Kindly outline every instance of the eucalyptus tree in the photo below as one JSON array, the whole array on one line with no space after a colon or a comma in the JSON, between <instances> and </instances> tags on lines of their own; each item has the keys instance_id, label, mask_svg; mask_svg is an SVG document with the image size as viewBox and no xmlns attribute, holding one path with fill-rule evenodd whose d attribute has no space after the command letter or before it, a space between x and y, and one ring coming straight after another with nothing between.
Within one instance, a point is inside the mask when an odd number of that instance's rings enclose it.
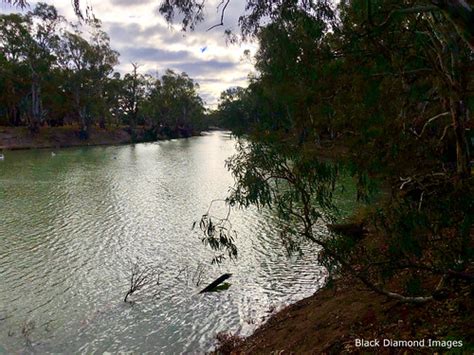
<instances>
[{"instance_id":1,"label":"eucalyptus tree","mask_svg":"<svg viewBox=\"0 0 474 355\"><path fill-rule=\"evenodd\" d=\"M219 125L233 130L237 132L240 132L249 128L245 119L247 113L250 105L246 105L244 101L247 94L247 90L241 87L232 87L222 92L219 99L217 110L219 117Z\"/></svg>"},{"instance_id":2,"label":"eucalyptus tree","mask_svg":"<svg viewBox=\"0 0 474 355\"><path fill-rule=\"evenodd\" d=\"M13 116L15 123L18 123L19 114L27 120L31 132L38 132L40 125L44 122L45 116L43 105L44 92L43 94L44 85L51 79L49 75L55 66L58 40L58 28L63 19L58 15L56 9L43 3L38 3L34 9L25 15L14 14L1 16L0 23L2 34L0 38L3 56L6 62L2 69L4 80L8 87L5 88L5 97L9 102L9 114ZM29 108L25 110L20 110L18 100L28 103ZM29 85L28 94L18 91L18 87L23 87ZM17 96L16 100L11 96Z\"/></svg>"},{"instance_id":3,"label":"eucalyptus tree","mask_svg":"<svg viewBox=\"0 0 474 355\"><path fill-rule=\"evenodd\" d=\"M90 84L88 76L89 63L88 58L91 51L90 44L82 37L80 32L77 30L74 32L64 32L62 36L61 45L60 65L66 76L65 90L71 94L74 111L75 116L81 124L81 128L85 139L87 135L86 131L90 123L90 116L88 116L87 107L90 92L88 87Z\"/></svg>"},{"instance_id":4,"label":"eucalyptus tree","mask_svg":"<svg viewBox=\"0 0 474 355\"><path fill-rule=\"evenodd\" d=\"M106 108L104 119L106 122L113 123L118 126L122 123L124 115L124 109L122 105L123 85L122 79L120 73L116 72L109 77L107 79L104 86L104 100Z\"/></svg>"},{"instance_id":5,"label":"eucalyptus tree","mask_svg":"<svg viewBox=\"0 0 474 355\"><path fill-rule=\"evenodd\" d=\"M143 102L145 98L146 83L144 75L138 72L139 65L136 63L131 63L133 69L131 73L127 73L122 80L122 85L123 91L121 103L123 108L124 121L128 123L132 130L136 127Z\"/></svg>"},{"instance_id":6,"label":"eucalyptus tree","mask_svg":"<svg viewBox=\"0 0 474 355\"><path fill-rule=\"evenodd\" d=\"M92 83L93 83L91 92L93 96L93 102L91 108L91 114L98 119L100 128L105 128L105 120L108 114L110 108L106 102L106 87L112 73L115 65L118 64L119 53L110 47L110 38L107 33L103 30L100 20L94 18L88 21L90 34L90 43L91 47L89 62L90 60L90 72Z\"/></svg>"},{"instance_id":7,"label":"eucalyptus tree","mask_svg":"<svg viewBox=\"0 0 474 355\"><path fill-rule=\"evenodd\" d=\"M161 93L168 111L168 122L172 123L176 126L196 123L201 117L203 109L202 101L197 92L199 85L185 73L178 74L168 69L161 78Z\"/></svg>"},{"instance_id":8,"label":"eucalyptus tree","mask_svg":"<svg viewBox=\"0 0 474 355\"><path fill-rule=\"evenodd\" d=\"M333 101L336 116L353 134L347 136L352 154L351 163L356 165L361 186L375 177L383 178L391 189L391 194L384 207L370 215L384 236L378 250L365 250L363 254L365 259L364 273L377 274L381 280L395 273L407 275L407 284L422 284L423 272L445 274L464 269L472 261L472 248L466 247L472 224L472 179L469 175L466 154L468 150L463 129L456 133L456 129L469 118L458 119L451 108L456 102L467 110L471 107L473 79L466 69L473 63L469 48L457 34L452 24L438 12L420 12L392 14L389 18L383 11L371 11L371 21L367 22L367 8L350 3L340 8L342 26L333 40L337 56L343 59L338 83L340 89ZM360 250L352 245L345 252L360 256ZM386 8L396 6L397 2L383 1ZM439 44L444 38L446 45Z\"/></svg>"},{"instance_id":9,"label":"eucalyptus tree","mask_svg":"<svg viewBox=\"0 0 474 355\"><path fill-rule=\"evenodd\" d=\"M451 22L459 35L474 52L474 14L472 2L462 0L433 0L397 2L396 7L385 7L384 1L374 0L357 0L353 1L343 0L343 4L351 2L379 11L385 12L389 17L400 14L439 11ZM334 2L330 0L279 0L275 1L253 0L246 0L245 12L239 18L241 33L245 36L256 35L262 23L268 23L279 17L279 9L292 7L330 19L333 15L332 9ZM163 0L160 7L160 11L170 23L177 17L181 18L183 30L193 30L197 24L204 20L206 7L212 6L209 1L190 0ZM218 4L217 8L221 14L220 21L211 27L225 26L225 13L232 0L224 0ZM79 1L75 1L75 8L79 10ZM371 20L369 11L367 20Z\"/></svg>"},{"instance_id":10,"label":"eucalyptus tree","mask_svg":"<svg viewBox=\"0 0 474 355\"><path fill-rule=\"evenodd\" d=\"M68 24L57 12L55 7L40 2L26 14L0 15L0 37L1 59L4 64L0 69L0 83L4 89L1 99L9 121L15 125L27 122L31 132L38 132L40 126L47 122L53 125L62 124L66 116L71 116L70 107L81 126L81 136L87 137L87 129L95 118L99 118L99 124L104 127L106 118L110 113L110 107L107 107L105 87L113 70L113 66L118 63L118 53L110 49L110 39L102 29L100 21L92 17L78 24Z\"/></svg>"},{"instance_id":11,"label":"eucalyptus tree","mask_svg":"<svg viewBox=\"0 0 474 355\"><path fill-rule=\"evenodd\" d=\"M435 274L440 276L440 286L447 276L472 279L465 271L472 262L473 186L467 163L469 159L464 127L473 104L472 98L473 78L469 70L473 62L470 45L450 18L426 2L404 2L403 8L398 1L381 1L345 1L332 11L326 7L309 10L300 2L286 2L279 8L266 4L271 20L262 28L257 28L256 37L260 43L256 66L259 72L252 94L262 102L269 101L272 107L247 133L248 141L239 143L238 154L227 162L237 182L228 200L228 204L244 206L254 205L274 208L281 216L286 244L296 250L305 238L322 246L321 261L330 268L341 268L357 277L369 288L402 301L423 302L436 297L436 289L426 287L426 281ZM320 219L330 222L333 212L332 195L340 166L347 166L357 179L359 198L366 198L375 180L384 180L391 193L377 208L371 206L365 216L377 231L371 242L363 243L346 236L317 234L314 227ZM208 244L234 258L235 252L228 224L206 215L201 224ZM320 134L327 132L328 145L339 135L350 153L335 166L320 158ZM406 283L404 292L394 294L387 285L394 274ZM259 19L262 12L249 19ZM249 113L252 107L244 107Z\"/></svg>"},{"instance_id":12,"label":"eucalyptus tree","mask_svg":"<svg viewBox=\"0 0 474 355\"><path fill-rule=\"evenodd\" d=\"M176 133L180 128L184 128L188 129L197 128L201 125L204 113L203 103L197 92L198 84L185 73L180 74L168 69L154 84L150 89L148 99L146 103L146 110L147 114L155 123L157 127L161 127L167 130L169 135L173 131Z\"/></svg>"},{"instance_id":13,"label":"eucalyptus tree","mask_svg":"<svg viewBox=\"0 0 474 355\"><path fill-rule=\"evenodd\" d=\"M100 21L95 19L87 22L92 30L90 42L84 38L83 34L77 26L74 28L73 32L67 30L63 33L60 45L60 64L67 76L67 81L66 88L71 93L76 117L80 123L81 129L81 135L85 140L88 136L88 131L93 121L95 115L105 115L105 108L99 109L104 103L104 89L108 76L112 74L114 65L118 62L118 53L110 48L110 40L106 33L102 31Z\"/></svg>"},{"instance_id":14,"label":"eucalyptus tree","mask_svg":"<svg viewBox=\"0 0 474 355\"><path fill-rule=\"evenodd\" d=\"M25 48L25 58L31 73L31 113L30 130L36 133L46 117L43 106L43 100L42 89L45 82L55 64L59 41L58 26L65 20L59 16L55 7L42 3L38 3L33 11L28 12L27 16L30 27L30 37L24 42Z\"/></svg>"},{"instance_id":15,"label":"eucalyptus tree","mask_svg":"<svg viewBox=\"0 0 474 355\"><path fill-rule=\"evenodd\" d=\"M29 92L28 70L25 64L25 43L31 42L31 38L28 28L28 21L26 17L18 14L12 14L6 15L2 14L0 17L0 59L2 63L0 67L0 77L2 89L2 94L0 99L4 107L8 122L14 125L19 125L23 116L25 116L21 109L22 102Z\"/></svg>"}]
</instances>

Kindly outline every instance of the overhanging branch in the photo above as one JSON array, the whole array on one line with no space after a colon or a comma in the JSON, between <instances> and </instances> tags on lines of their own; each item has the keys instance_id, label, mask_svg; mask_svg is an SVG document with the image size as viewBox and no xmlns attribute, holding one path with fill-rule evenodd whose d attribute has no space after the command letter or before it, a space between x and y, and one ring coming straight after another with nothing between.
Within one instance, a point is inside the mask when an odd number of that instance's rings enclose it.
<instances>
[{"instance_id":1,"label":"overhanging branch","mask_svg":"<svg viewBox=\"0 0 474 355\"><path fill-rule=\"evenodd\" d=\"M224 18L226 9L228 6L230 2L230 0L227 0L222 8L221 13L220 23L214 25L207 29L206 31L209 31L217 27L225 25L224 24ZM218 5L217 9L218 8L223 4L224 0Z\"/></svg>"}]
</instances>

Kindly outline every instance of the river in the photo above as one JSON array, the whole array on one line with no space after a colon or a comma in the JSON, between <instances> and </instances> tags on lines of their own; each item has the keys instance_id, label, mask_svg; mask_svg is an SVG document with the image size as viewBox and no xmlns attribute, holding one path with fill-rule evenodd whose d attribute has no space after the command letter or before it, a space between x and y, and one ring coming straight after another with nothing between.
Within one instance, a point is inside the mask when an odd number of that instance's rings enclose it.
<instances>
[{"instance_id":1,"label":"river","mask_svg":"<svg viewBox=\"0 0 474 355\"><path fill-rule=\"evenodd\" d=\"M231 218L237 232L238 260L217 266L209 264L214 253L201 243L199 231L191 229L192 225L207 209L212 199L225 198L233 181L223 162L235 152L233 139L225 132L215 132L203 136L186 139L122 146L72 148L54 151L40 150L6 152L4 161L0 161L0 353L36 352L41 353L95 353L112 352L163 353L204 352L213 348L215 335L223 330L247 335L276 309L310 295L321 286L326 271L315 263L317 250L307 245L303 257L288 257L280 242L272 211L233 211ZM138 259L141 265L152 265L159 274L159 284L141 290L132 296L133 304L122 302L128 289L132 263ZM225 272L233 273L229 290L218 293L199 294L200 289ZM225 207L216 203L213 208L212 214L225 215Z\"/></svg>"}]
</instances>

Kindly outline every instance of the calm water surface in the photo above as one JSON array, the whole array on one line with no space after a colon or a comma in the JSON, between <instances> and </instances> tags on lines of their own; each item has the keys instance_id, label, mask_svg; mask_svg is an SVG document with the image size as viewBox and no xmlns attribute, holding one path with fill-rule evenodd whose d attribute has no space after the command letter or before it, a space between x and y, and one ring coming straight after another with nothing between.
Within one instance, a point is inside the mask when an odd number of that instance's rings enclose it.
<instances>
[{"instance_id":1,"label":"calm water surface","mask_svg":"<svg viewBox=\"0 0 474 355\"><path fill-rule=\"evenodd\" d=\"M213 133L202 137L116 147L95 147L58 150L54 156L48 150L7 152L5 161L0 161L0 353L97 353L125 351L159 353L204 352L212 348L215 334L221 331L237 331L246 336L276 308L311 295L320 286L326 273L315 263L317 250L308 246L302 258L288 258L280 243L271 211L237 211L232 214L232 220L238 232L239 261L213 267L210 262L214 254L200 242L200 232L191 230L192 223L206 211L212 199L225 198L233 179L224 167L224 160L234 153L234 141L225 133ZM124 303L123 298L128 288L132 261L137 259L160 270L160 285L142 290L133 296L134 306ZM233 273L229 291L212 294L198 294L199 290L225 272ZM213 207L213 215L226 214L223 206L218 204Z\"/></svg>"}]
</instances>

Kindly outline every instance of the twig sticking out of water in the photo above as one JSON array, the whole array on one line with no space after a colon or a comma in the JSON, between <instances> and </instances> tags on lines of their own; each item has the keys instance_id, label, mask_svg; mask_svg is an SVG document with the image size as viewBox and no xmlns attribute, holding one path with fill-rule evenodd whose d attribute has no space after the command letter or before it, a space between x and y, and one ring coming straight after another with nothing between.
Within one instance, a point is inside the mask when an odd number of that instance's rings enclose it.
<instances>
[{"instance_id":1,"label":"twig sticking out of water","mask_svg":"<svg viewBox=\"0 0 474 355\"><path fill-rule=\"evenodd\" d=\"M160 282L159 277L159 273L153 268L149 266L145 265L140 265L138 257L135 262L131 266L131 270L130 285L129 289L124 298L124 302L128 302L128 297L148 285L159 285Z\"/></svg>"},{"instance_id":2,"label":"twig sticking out of water","mask_svg":"<svg viewBox=\"0 0 474 355\"><path fill-rule=\"evenodd\" d=\"M190 282L193 286L200 286L206 273L207 265L203 263L199 262L192 274L191 275L190 266L188 265L179 270L178 274L175 278L179 280L186 283L188 286Z\"/></svg>"}]
</instances>

